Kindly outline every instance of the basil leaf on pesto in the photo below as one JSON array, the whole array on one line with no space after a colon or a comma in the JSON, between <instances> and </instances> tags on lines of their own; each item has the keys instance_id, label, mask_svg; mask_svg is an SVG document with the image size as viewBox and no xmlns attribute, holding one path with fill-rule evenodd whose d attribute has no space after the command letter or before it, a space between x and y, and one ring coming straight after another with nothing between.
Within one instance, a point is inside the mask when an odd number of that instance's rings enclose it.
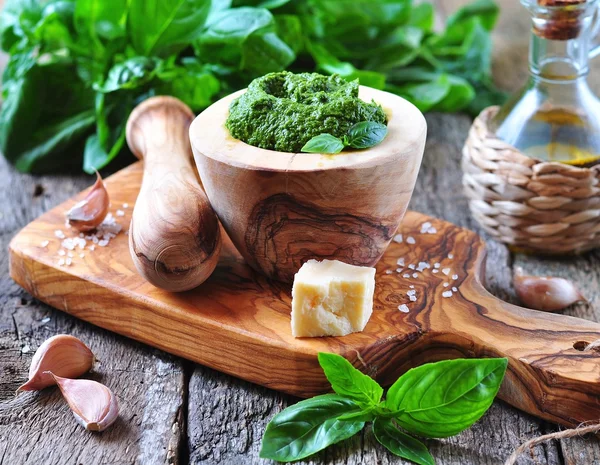
<instances>
[{"instance_id":1,"label":"basil leaf on pesto","mask_svg":"<svg viewBox=\"0 0 600 465\"><path fill-rule=\"evenodd\" d=\"M378 122L370 121L363 121L352 126L348 131L347 137L345 140L348 146L358 149L364 149L372 147L382 142L387 134L387 126Z\"/></svg>"},{"instance_id":2,"label":"basil leaf on pesto","mask_svg":"<svg viewBox=\"0 0 600 465\"><path fill-rule=\"evenodd\" d=\"M314 137L307 142L301 149L302 152L313 153L336 154L341 152L345 146L342 140L330 134L321 134Z\"/></svg>"}]
</instances>

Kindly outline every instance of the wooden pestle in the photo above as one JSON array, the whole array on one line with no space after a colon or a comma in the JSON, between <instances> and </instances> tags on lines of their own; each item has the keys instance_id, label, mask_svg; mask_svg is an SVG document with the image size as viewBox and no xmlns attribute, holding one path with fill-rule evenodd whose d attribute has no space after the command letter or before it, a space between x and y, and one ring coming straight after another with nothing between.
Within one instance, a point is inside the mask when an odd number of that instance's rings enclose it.
<instances>
[{"instance_id":1,"label":"wooden pestle","mask_svg":"<svg viewBox=\"0 0 600 465\"><path fill-rule=\"evenodd\" d=\"M129 235L129 247L133 261L139 273L153 285L171 291L184 291L199 286L212 274L217 264L221 247L221 238L218 220L197 178L193 164L188 129L195 115L184 103L173 97L160 96L148 99L134 109L127 122L126 135L129 147L137 157L144 160L144 174L141 188L133 211Z\"/></svg>"}]
</instances>

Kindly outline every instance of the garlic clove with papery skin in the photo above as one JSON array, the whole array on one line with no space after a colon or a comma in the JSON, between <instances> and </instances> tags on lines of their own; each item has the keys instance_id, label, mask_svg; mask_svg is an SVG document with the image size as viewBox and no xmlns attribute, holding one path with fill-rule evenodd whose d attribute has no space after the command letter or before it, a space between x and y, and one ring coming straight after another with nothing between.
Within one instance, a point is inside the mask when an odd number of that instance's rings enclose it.
<instances>
[{"instance_id":1,"label":"garlic clove with papery skin","mask_svg":"<svg viewBox=\"0 0 600 465\"><path fill-rule=\"evenodd\" d=\"M115 422L119 414L117 399L109 388L98 382L92 380L82 379L69 379L60 377L48 372L54 378L77 421L86 429L90 431L102 431Z\"/></svg>"},{"instance_id":2,"label":"garlic clove with papery skin","mask_svg":"<svg viewBox=\"0 0 600 465\"><path fill-rule=\"evenodd\" d=\"M523 275L520 267L513 278L513 282L517 296L526 307L533 309L551 312L561 310L577 302L588 302L571 281L557 277L543 277Z\"/></svg>"},{"instance_id":3,"label":"garlic clove with papery skin","mask_svg":"<svg viewBox=\"0 0 600 465\"><path fill-rule=\"evenodd\" d=\"M80 231L85 232L93 230L102 222L107 215L110 203L109 196L102 179L97 171L97 180L84 199L73 206L66 214L68 223L73 227Z\"/></svg>"},{"instance_id":4,"label":"garlic clove with papery skin","mask_svg":"<svg viewBox=\"0 0 600 465\"><path fill-rule=\"evenodd\" d=\"M81 376L92 369L95 359L91 350L80 340L76 337L64 334L60 334L52 337L45 341L37 350L32 359L29 371L29 380L17 389L17 391L27 391L40 390L46 387L56 384L54 379L51 375L47 374L48 370L59 376L74 378Z\"/></svg>"}]
</instances>

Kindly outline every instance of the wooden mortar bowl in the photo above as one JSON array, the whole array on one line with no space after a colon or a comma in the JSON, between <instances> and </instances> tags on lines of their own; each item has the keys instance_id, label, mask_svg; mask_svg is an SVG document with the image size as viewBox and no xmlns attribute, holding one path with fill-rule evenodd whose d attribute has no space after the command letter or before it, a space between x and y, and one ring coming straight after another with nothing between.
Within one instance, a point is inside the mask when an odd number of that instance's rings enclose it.
<instances>
[{"instance_id":1,"label":"wooden mortar bowl","mask_svg":"<svg viewBox=\"0 0 600 465\"><path fill-rule=\"evenodd\" d=\"M388 117L388 134L382 143L370 149L345 151L337 155L277 152L254 147L232 137L225 126L231 102L246 90L239 91L218 101L195 118L190 127L190 138L196 164L208 198L232 241L250 266L273 279L290 283L302 264L309 259L335 259L356 265L374 266L385 251L404 215L415 185L423 153L426 135L426 122L421 112L411 103L393 94L361 86L358 96L367 102L373 100L382 105Z\"/></svg>"}]
</instances>

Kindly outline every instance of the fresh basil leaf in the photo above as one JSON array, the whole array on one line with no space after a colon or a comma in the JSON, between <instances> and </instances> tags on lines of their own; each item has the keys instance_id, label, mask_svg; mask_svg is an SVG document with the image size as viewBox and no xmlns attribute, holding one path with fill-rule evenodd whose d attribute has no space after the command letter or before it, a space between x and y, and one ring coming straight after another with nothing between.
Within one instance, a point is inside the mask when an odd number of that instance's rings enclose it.
<instances>
[{"instance_id":1,"label":"fresh basil leaf","mask_svg":"<svg viewBox=\"0 0 600 465\"><path fill-rule=\"evenodd\" d=\"M181 100L186 104L194 111L198 111L205 108L211 104L213 98L221 89L219 80L210 72L199 64L188 61L181 66L176 66L170 69L165 70L157 75L160 81L155 85L156 93L160 95L171 95Z\"/></svg>"},{"instance_id":2,"label":"fresh basil leaf","mask_svg":"<svg viewBox=\"0 0 600 465\"><path fill-rule=\"evenodd\" d=\"M390 388L387 394L386 407L393 411L403 411L395 418L401 427L412 433L427 437L443 438L457 434L475 423L490 407L501 385L508 362L506 358L491 358L489 359L460 359L428 364L410 370L398 379Z\"/></svg>"},{"instance_id":3,"label":"fresh basil leaf","mask_svg":"<svg viewBox=\"0 0 600 465\"><path fill-rule=\"evenodd\" d=\"M118 130L118 136L111 148L107 151L103 146L97 134L90 135L87 140L84 151L84 160L83 169L86 173L91 174L101 169L110 163L118 154L124 146L125 138L125 125L122 125Z\"/></svg>"},{"instance_id":4,"label":"fresh basil leaf","mask_svg":"<svg viewBox=\"0 0 600 465\"><path fill-rule=\"evenodd\" d=\"M94 84L94 90L104 93L108 93L123 89L134 89L142 86L154 78L159 71L163 61L155 57L150 58L138 56L129 59L124 62L116 64L109 70L106 80L101 84Z\"/></svg>"},{"instance_id":5,"label":"fresh basil leaf","mask_svg":"<svg viewBox=\"0 0 600 465\"><path fill-rule=\"evenodd\" d=\"M340 153L344 148L344 144L342 140L330 134L321 134L312 138L301 148L301 152L313 153L334 154Z\"/></svg>"},{"instance_id":6,"label":"fresh basil leaf","mask_svg":"<svg viewBox=\"0 0 600 465\"><path fill-rule=\"evenodd\" d=\"M271 9L275 9L280 7L290 2L290 0L233 0L233 7L244 6L253 6L259 8Z\"/></svg>"},{"instance_id":7,"label":"fresh basil leaf","mask_svg":"<svg viewBox=\"0 0 600 465\"><path fill-rule=\"evenodd\" d=\"M77 0L75 3L75 27L79 35L83 37L88 37L99 46L102 40L113 40L125 36L126 30L127 9L128 5L127 0Z\"/></svg>"},{"instance_id":8,"label":"fresh basil leaf","mask_svg":"<svg viewBox=\"0 0 600 465\"><path fill-rule=\"evenodd\" d=\"M363 149L372 147L382 142L387 134L387 126L378 122L368 121L365 121L354 124L348 131L347 136L348 140L347 144L352 147L358 149Z\"/></svg>"},{"instance_id":9,"label":"fresh basil leaf","mask_svg":"<svg viewBox=\"0 0 600 465\"><path fill-rule=\"evenodd\" d=\"M351 399L363 408L375 406L379 403L383 394L383 389L375 380L359 371L347 360L343 357L339 355L331 353L318 353L318 359L319 363L332 387L335 392L340 395Z\"/></svg>"},{"instance_id":10,"label":"fresh basil leaf","mask_svg":"<svg viewBox=\"0 0 600 465\"><path fill-rule=\"evenodd\" d=\"M16 45L21 39L26 37L33 32L34 27L41 18L43 6L38 0L5 0L0 16L0 43L3 50L7 52L11 52L12 47ZM33 44L26 44L30 46Z\"/></svg>"},{"instance_id":11,"label":"fresh basil leaf","mask_svg":"<svg viewBox=\"0 0 600 465\"><path fill-rule=\"evenodd\" d=\"M373 432L377 440L381 444L394 454L400 457L407 459L420 465L435 465L435 461L424 444L399 430L393 423L392 419L386 418L376 418L373 424Z\"/></svg>"},{"instance_id":12,"label":"fresh basil leaf","mask_svg":"<svg viewBox=\"0 0 600 465\"><path fill-rule=\"evenodd\" d=\"M476 0L471 3L461 8L451 15L450 16L447 21L447 27L451 26L455 24L470 18L475 17L479 18L486 30L491 31L496 23L499 13L499 8L497 4L491 0Z\"/></svg>"},{"instance_id":13,"label":"fresh basil leaf","mask_svg":"<svg viewBox=\"0 0 600 465\"><path fill-rule=\"evenodd\" d=\"M260 457L285 462L298 460L309 456L333 444L352 436L361 430L364 426L364 422L344 421L337 420L342 414L361 410L354 402L341 396L333 394L327 394L301 401L277 414L269 423L263 436Z\"/></svg>"},{"instance_id":14,"label":"fresh basil leaf","mask_svg":"<svg viewBox=\"0 0 600 465\"><path fill-rule=\"evenodd\" d=\"M56 163L63 164L66 158L73 155L65 150L81 141L94 125L93 95L81 81L69 81L75 72L73 66L67 63L57 63L41 66L36 63L34 57L23 55L13 55L7 67L3 87L4 101L0 111L0 148L5 157L23 171L42 171L52 167L56 168Z\"/></svg>"},{"instance_id":15,"label":"fresh basil leaf","mask_svg":"<svg viewBox=\"0 0 600 465\"><path fill-rule=\"evenodd\" d=\"M414 26L420 29L425 33L430 33L433 29L435 18L434 6L430 3L421 3L413 6L408 23L408 25Z\"/></svg>"},{"instance_id":16,"label":"fresh basil leaf","mask_svg":"<svg viewBox=\"0 0 600 465\"><path fill-rule=\"evenodd\" d=\"M211 0L130 0L128 18L128 25L132 43L136 51L142 56L163 55L179 51L187 46L199 36L204 25L211 8Z\"/></svg>"},{"instance_id":17,"label":"fresh basil leaf","mask_svg":"<svg viewBox=\"0 0 600 465\"><path fill-rule=\"evenodd\" d=\"M447 97L451 90L451 86L447 74L440 74L431 81L422 83L416 83L390 87L393 92L405 98L414 104L422 111L428 111L432 109Z\"/></svg>"},{"instance_id":18,"label":"fresh basil leaf","mask_svg":"<svg viewBox=\"0 0 600 465\"><path fill-rule=\"evenodd\" d=\"M283 14L279 14L274 16L276 27L276 33L290 48L297 55L304 47L304 43L305 39L303 35L302 25L300 17L296 15Z\"/></svg>"},{"instance_id":19,"label":"fresh basil leaf","mask_svg":"<svg viewBox=\"0 0 600 465\"><path fill-rule=\"evenodd\" d=\"M240 64L241 69L250 71L254 75L263 75L269 73L283 70L295 60L296 56L292 49L273 32L268 32L264 33L252 33L244 42L242 48L242 56Z\"/></svg>"},{"instance_id":20,"label":"fresh basil leaf","mask_svg":"<svg viewBox=\"0 0 600 465\"><path fill-rule=\"evenodd\" d=\"M248 56L256 55L256 48L261 46L258 42L262 41L262 45L271 48L268 54L268 60L272 59L273 53L273 41L263 40L262 35L275 30L275 22L272 14L266 9L247 7L242 7L220 11L211 16L210 20L195 43L196 54L202 61L222 64L233 67L238 71L242 69L242 63L245 53L247 61ZM251 43L244 49L245 43L252 35ZM279 48L275 54L280 53L284 45L278 44ZM261 67L260 57L259 62L252 65ZM288 61L284 56L283 61ZM288 48L283 54L287 54Z\"/></svg>"},{"instance_id":21,"label":"fresh basil leaf","mask_svg":"<svg viewBox=\"0 0 600 465\"><path fill-rule=\"evenodd\" d=\"M359 80L360 84L378 89L384 89L386 78L384 74L374 71L364 70L360 70L354 67L351 63L340 61L323 46L315 43L308 43L308 49L316 63L318 70L330 74L338 74L348 81Z\"/></svg>"},{"instance_id":22,"label":"fresh basil leaf","mask_svg":"<svg viewBox=\"0 0 600 465\"><path fill-rule=\"evenodd\" d=\"M223 10L216 13L207 24L199 38L199 43L207 45L236 44L240 44L252 33L259 30L274 25L273 15L265 9L245 7Z\"/></svg>"},{"instance_id":23,"label":"fresh basil leaf","mask_svg":"<svg viewBox=\"0 0 600 465\"><path fill-rule=\"evenodd\" d=\"M348 413L340 416L337 420L344 421L350 421L369 422L374 420L377 416L376 409L374 408L368 408L370 409L363 410L356 412Z\"/></svg>"}]
</instances>

